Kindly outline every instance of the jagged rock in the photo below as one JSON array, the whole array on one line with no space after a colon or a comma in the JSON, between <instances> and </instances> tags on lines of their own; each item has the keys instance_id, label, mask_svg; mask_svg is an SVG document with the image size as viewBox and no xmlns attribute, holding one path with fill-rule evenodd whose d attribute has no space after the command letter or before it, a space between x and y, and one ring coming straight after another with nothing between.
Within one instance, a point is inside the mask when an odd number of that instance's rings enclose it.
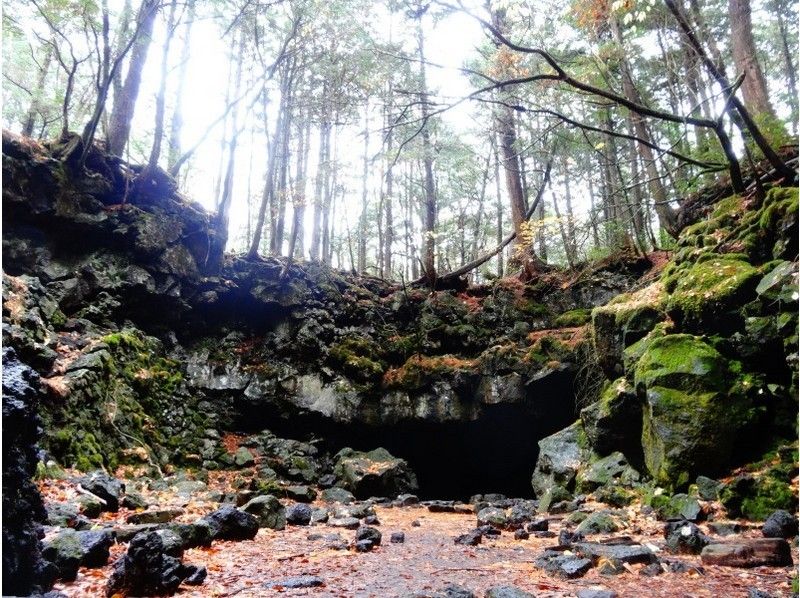
<instances>
[{"instance_id":1,"label":"jagged rock","mask_svg":"<svg viewBox=\"0 0 800 598\"><path fill-rule=\"evenodd\" d=\"M239 447L234 455L234 464L238 467L244 468L247 467L252 467L255 463L255 459L252 453L248 448L244 447Z\"/></svg>"},{"instance_id":2,"label":"jagged rock","mask_svg":"<svg viewBox=\"0 0 800 598\"><path fill-rule=\"evenodd\" d=\"M481 510L477 513L477 522L478 526L489 525L501 529L505 529L508 524L508 517L503 509L492 507L488 507Z\"/></svg>"},{"instance_id":3,"label":"jagged rock","mask_svg":"<svg viewBox=\"0 0 800 598\"><path fill-rule=\"evenodd\" d=\"M642 414L642 406L633 386L624 378L619 378L610 384L602 394L598 401L582 409L580 415L588 442L598 454L607 454L617 451L627 454L636 455L641 454L641 430L640 425Z\"/></svg>"},{"instance_id":4,"label":"jagged rock","mask_svg":"<svg viewBox=\"0 0 800 598\"><path fill-rule=\"evenodd\" d=\"M58 574L58 578L67 581L74 581L77 576L79 568L85 555L85 551L79 538L77 532L71 529L65 529L53 538L45 542L42 554L45 559L53 564L57 568Z\"/></svg>"},{"instance_id":5,"label":"jagged rock","mask_svg":"<svg viewBox=\"0 0 800 598\"><path fill-rule=\"evenodd\" d=\"M793 563L789 544L785 540L777 538L760 538L756 539L745 539L736 543L714 544L707 545L701 552L701 559L703 564L736 567L777 566L775 567L791 566Z\"/></svg>"},{"instance_id":6,"label":"jagged rock","mask_svg":"<svg viewBox=\"0 0 800 598\"><path fill-rule=\"evenodd\" d=\"M578 554L594 561L601 559L617 560L626 563L650 563L656 560L655 555L647 547L635 544L630 545L622 544L607 544L583 542L573 544Z\"/></svg>"},{"instance_id":7,"label":"jagged rock","mask_svg":"<svg viewBox=\"0 0 800 598\"><path fill-rule=\"evenodd\" d=\"M322 491L321 498L323 502L330 503L352 504L355 500L355 496L350 492L342 488L334 487L330 487Z\"/></svg>"},{"instance_id":8,"label":"jagged rock","mask_svg":"<svg viewBox=\"0 0 800 598\"><path fill-rule=\"evenodd\" d=\"M102 567L106 565L108 561L110 548L114 542L114 538L111 532L104 530L94 530L76 532L79 542L84 554L80 565L90 568Z\"/></svg>"},{"instance_id":9,"label":"jagged rock","mask_svg":"<svg viewBox=\"0 0 800 598\"><path fill-rule=\"evenodd\" d=\"M454 543L457 544L471 546L476 546L482 542L482 534L480 530L473 530L465 534L460 535L454 539Z\"/></svg>"},{"instance_id":10,"label":"jagged rock","mask_svg":"<svg viewBox=\"0 0 800 598\"><path fill-rule=\"evenodd\" d=\"M683 554L699 554L702 550L710 541L695 524L684 520L671 521L666 524L664 530L664 536L667 542L667 548L672 552Z\"/></svg>"},{"instance_id":11,"label":"jagged rock","mask_svg":"<svg viewBox=\"0 0 800 598\"><path fill-rule=\"evenodd\" d=\"M606 534L618 531L620 527L612 514L607 511L599 511L591 514L577 526L576 531L584 535L593 534Z\"/></svg>"},{"instance_id":12,"label":"jagged rock","mask_svg":"<svg viewBox=\"0 0 800 598\"><path fill-rule=\"evenodd\" d=\"M579 470L588 460L590 452L587 445L582 425L579 420L570 426L539 441L539 454L532 478L532 485L536 496L540 498L540 511L546 511L551 504L560 500L570 500L575 486L575 481Z\"/></svg>"},{"instance_id":13,"label":"jagged rock","mask_svg":"<svg viewBox=\"0 0 800 598\"><path fill-rule=\"evenodd\" d=\"M201 521L203 521L209 526L212 539L231 540L249 540L254 538L258 531L259 525L258 520L252 515L229 505L221 508L203 517Z\"/></svg>"},{"instance_id":14,"label":"jagged rock","mask_svg":"<svg viewBox=\"0 0 800 598\"><path fill-rule=\"evenodd\" d=\"M280 580L267 582L262 585L267 588L281 591L288 589L301 589L306 588L323 587L325 584L321 577L305 575L304 576L292 577Z\"/></svg>"},{"instance_id":15,"label":"jagged rock","mask_svg":"<svg viewBox=\"0 0 800 598\"><path fill-rule=\"evenodd\" d=\"M354 517L343 517L339 518L332 518L328 520L327 524L331 527L347 529L358 529L361 524L360 520Z\"/></svg>"},{"instance_id":16,"label":"jagged rock","mask_svg":"<svg viewBox=\"0 0 800 598\"><path fill-rule=\"evenodd\" d=\"M47 523L52 526L59 527L67 527L79 529L90 524L86 518L80 514L76 505L69 503L55 503L49 502L45 505L47 516Z\"/></svg>"},{"instance_id":17,"label":"jagged rock","mask_svg":"<svg viewBox=\"0 0 800 598\"><path fill-rule=\"evenodd\" d=\"M286 524L286 510L276 497L269 495L261 495L253 498L242 507L243 511L256 517L259 528L269 528L277 530L281 530L285 528Z\"/></svg>"},{"instance_id":18,"label":"jagged rock","mask_svg":"<svg viewBox=\"0 0 800 598\"><path fill-rule=\"evenodd\" d=\"M308 486L289 486L284 489L287 497L299 502L311 503L317 498L317 492L312 488Z\"/></svg>"},{"instance_id":19,"label":"jagged rock","mask_svg":"<svg viewBox=\"0 0 800 598\"><path fill-rule=\"evenodd\" d=\"M765 522L762 528L762 532L765 537L772 538L783 538L788 539L798 535L798 518L783 510L777 510L770 515Z\"/></svg>"},{"instance_id":20,"label":"jagged rock","mask_svg":"<svg viewBox=\"0 0 800 598\"><path fill-rule=\"evenodd\" d=\"M697 477L696 482L700 498L707 500L717 500L719 497L719 493L723 485L718 481L701 475Z\"/></svg>"},{"instance_id":21,"label":"jagged rock","mask_svg":"<svg viewBox=\"0 0 800 598\"><path fill-rule=\"evenodd\" d=\"M181 559L185 550L183 538L178 533L173 530L167 529L159 529L155 531L160 537L162 541L164 549L164 553L169 556Z\"/></svg>"},{"instance_id":22,"label":"jagged rock","mask_svg":"<svg viewBox=\"0 0 800 598\"><path fill-rule=\"evenodd\" d=\"M742 532L744 528L740 523L733 521L715 521L707 523L709 528L713 533L722 536L726 536L738 534Z\"/></svg>"},{"instance_id":23,"label":"jagged rock","mask_svg":"<svg viewBox=\"0 0 800 598\"><path fill-rule=\"evenodd\" d=\"M286 520L289 525L309 525L312 518L312 509L308 505L301 503L296 503L286 508Z\"/></svg>"},{"instance_id":24,"label":"jagged rock","mask_svg":"<svg viewBox=\"0 0 800 598\"><path fill-rule=\"evenodd\" d=\"M126 492L125 496L122 498L121 505L125 508L133 510L142 509L147 509L150 505L142 495L136 492Z\"/></svg>"},{"instance_id":25,"label":"jagged rock","mask_svg":"<svg viewBox=\"0 0 800 598\"><path fill-rule=\"evenodd\" d=\"M172 523L167 525L164 529L174 532L181 540L184 549L200 547L210 546L212 542L212 531L211 527L207 521L202 519L192 523ZM117 536L119 540L119 534Z\"/></svg>"},{"instance_id":26,"label":"jagged rock","mask_svg":"<svg viewBox=\"0 0 800 598\"><path fill-rule=\"evenodd\" d=\"M341 486L350 491L358 498L367 498L371 496L389 495L394 496L416 490L418 486L416 476L410 469L406 461L393 457L386 449L379 448L369 452L358 452L351 449L343 449L336 456L336 462L334 472Z\"/></svg>"},{"instance_id":27,"label":"jagged rock","mask_svg":"<svg viewBox=\"0 0 800 598\"><path fill-rule=\"evenodd\" d=\"M147 596L170 595L174 594L183 580L198 573L181 564L180 560L165 554L162 538L155 532L147 532L136 535L131 541L126 554L117 560L106 587L106 595L110 597L117 593L125 595Z\"/></svg>"},{"instance_id":28,"label":"jagged rock","mask_svg":"<svg viewBox=\"0 0 800 598\"><path fill-rule=\"evenodd\" d=\"M557 551L547 550L534 560L534 566L538 568L542 569L551 574L566 579L573 579L581 577L591 568L592 563L589 559L580 557L575 555L564 554Z\"/></svg>"},{"instance_id":29,"label":"jagged rock","mask_svg":"<svg viewBox=\"0 0 800 598\"><path fill-rule=\"evenodd\" d=\"M160 509L138 512L130 515L126 518L126 522L133 525L144 524L151 524L166 523L175 519L184 513L184 509L174 508Z\"/></svg>"},{"instance_id":30,"label":"jagged rock","mask_svg":"<svg viewBox=\"0 0 800 598\"><path fill-rule=\"evenodd\" d=\"M4 464L2 478L3 545L2 556L3 563L2 590L3 595L27 595L37 589L48 590L52 585L53 577L41 555L41 544L39 538L41 527L47 516L41 497L32 479L38 461L36 443L40 435L40 421L37 414L38 394L38 377L34 371L19 361L15 352L7 343L4 326L2 357L2 414L3 430L2 439ZM4 302L7 296L7 290L4 283Z\"/></svg>"},{"instance_id":31,"label":"jagged rock","mask_svg":"<svg viewBox=\"0 0 800 598\"><path fill-rule=\"evenodd\" d=\"M124 485L118 480L101 471L96 471L80 478L78 482L82 487L96 496L105 501L105 510L113 512L117 512L120 505L120 501L125 489Z\"/></svg>"},{"instance_id":32,"label":"jagged rock","mask_svg":"<svg viewBox=\"0 0 800 598\"><path fill-rule=\"evenodd\" d=\"M392 533L390 537L390 543L397 543L401 544L405 542L405 534L402 532L392 532Z\"/></svg>"},{"instance_id":33,"label":"jagged rock","mask_svg":"<svg viewBox=\"0 0 800 598\"><path fill-rule=\"evenodd\" d=\"M356 543L364 541L369 541L373 546L378 546L381 544L382 536L381 532L374 527L366 526L361 526L356 530L355 539Z\"/></svg>"},{"instance_id":34,"label":"jagged rock","mask_svg":"<svg viewBox=\"0 0 800 598\"><path fill-rule=\"evenodd\" d=\"M528 592L512 586L496 586L488 589L485 594L485 598L535 598L535 595Z\"/></svg>"},{"instance_id":35,"label":"jagged rock","mask_svg":"<svg viewBox=\"0 0 800 598\"><path fill-rule=\"evenodd\" d=\"M686 494L680 493L672 496L667 503L658 509L659 516L664 519L683 519L689 521L697 521L705 517L701 506L697 499Z\"/></svg>"}]
</instances>

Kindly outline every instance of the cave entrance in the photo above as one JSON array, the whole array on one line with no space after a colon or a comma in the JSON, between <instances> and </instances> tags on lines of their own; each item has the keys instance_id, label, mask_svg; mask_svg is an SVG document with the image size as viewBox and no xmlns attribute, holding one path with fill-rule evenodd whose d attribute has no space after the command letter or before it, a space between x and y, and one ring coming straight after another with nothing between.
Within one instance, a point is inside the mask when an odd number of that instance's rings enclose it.
<instances>
[{"instance_id":1,"label":"cave entrance","mask_svg":"<svg viewBox=\"0 0 800 598\"><path fill-rule=\"evenodd\" d=\"M530 382L526 388L526 400L513 403L502 403L484 407L481 417L475 421L446 423L406 422L383 426L371 426L360 423L346 425L333 423L320 417L293 418L289 420L272 417L266 418L240 412L240 422L247 422L252 426L256 420L278 435L290 438L301 438L310 434L324 439L324 447L333 453L346 446L365 451L382 446L396 456L407 460L418 478L420 499L466 499L475 494L500 493L513 497L532 497L530 480L538 455L538 441L573 423L576 417L575 371L567 370L553 373L540 380Z\"/></svg>"}]
</instances>

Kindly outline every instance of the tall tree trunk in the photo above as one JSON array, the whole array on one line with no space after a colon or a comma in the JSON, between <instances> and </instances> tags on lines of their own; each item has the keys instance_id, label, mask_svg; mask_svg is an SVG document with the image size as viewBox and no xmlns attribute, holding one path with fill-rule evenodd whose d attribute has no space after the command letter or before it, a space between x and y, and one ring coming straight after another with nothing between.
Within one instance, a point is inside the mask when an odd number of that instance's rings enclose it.
<instances>
[{"instance_id":1,"label":"tall tree trunk","mask_svg":"<svg viewBox=\"0 0 800 598\"><path fill-rule=\"evenodd\" d=\"M430 137L428 96L426 76L426 63L421 15L417 23L418 52L420 60L420 97L422 117L422 138L424 173L424 219L423 223L424 245L423 267L426 275L432 286L436 279L435 257L436 251L435 226L437 210L433 169L433 150Z\"/></svg>"},{"instance_id":2,"label":"tall tree trunk","mask_svg":"<svg viewBox=\"0 0 800 598\"><path fill-rule=\"evenodd\" d=\"M183 98L191 45L191 35L196 9L196 0L187 0L186 11L186 21L175 90L175 105L170 124L169 148L167 161L168 169L172 169L182 154L181 141L181 133L183 126Z\"/></svg>"},{"instance_id":3,"label":"tall tree trunk","mask_svg":"<svg viewBox=\"0 0 800 598\"><path fill-rule=\"evenodd\" d=\"M500 165L500 156L498 146L497 136L495 136L495 142L492 144L494 153L494 172L495 184L496 206L496 235L497 245L501 245L503 238L503 212L501 188ZM502 249L497 255L497 261L498 269L497 276L502 277L505 271L504 264L504 252Z\"/></svg>"},{"instance_id":4,"label":"tall tree trunk","mask_svg":"<svg viewBox=\"0 0 800 598\"><path fill-rule=\"evenodd\" d=\"M737 74L745 74L741 87L745 105L757 120L766 117L775 120L776 116L770 101L765 77L757 58L757 53L753 36L750 0L728 0L728 13L731 32L731 50Z\"/></svg>"},{"instance_id":5,"label":"tall tree trunk","mask_svg":"<svg viewBox=\"0 0 800 598\"><path fill-rule=\"evenodd\" d=\"M319 139L319 150L316 176L315 180L313 225L310 251L309 255L311 260L320 260L320 244L322 233L322 216L324 204L325 183L328 177L327 172L329 170L330 150L330 140L331 124L329 118L325 115L320 126Z\"/></svg>"},{"instance_id":6,"label":"tall tree trunk","mask_svg":"<svg viewBox=\"0 0 800 598\"><path fill-rule=\"evenodd\" d=\"M639 152L644 162L649 183L650 190L661 226L665 231L673 237L678 235L677 212L670 206L667 194L655 162L655 157L651 148L644 143L638 143ZM641 104L641 98L634 84L628 63L624 58L620 64L624 94L631 101ZM628 111L628 116L638 137L645 142L651 142L651 137L642 116L632 111ZM622 35L616 18L612 16L610 22L615 38L620 48L624 47Z\"/></svg>"},{"instance_id":7,"label":"tall tree trunk","mask_svg":"<svg viewBox=\"0 0 800 598\"><path fill-rule=\"evenodd\" d=\"M53 57L53 46L50 44L45 44L44 50L44 54L29 108L22 126L22 135L30 137L32 136L37 115L40 113L42 95L49 70Z\"/></svg>"},{"instance_id":8,"label":"tall tree trunk","mask_svg":"<svg viewBox=\"0 0 800 598\"><path fill-rule=\"evenodd\" d=\"M154 137L154 141L148 163L148 168L152 170L156 168L161 154L162 140L164 133L164 123L169 50L175 26L176 0L171 0L169 10L165 34L165 39L162 51L160 81L156 102ZM243 47L243 38L239 48Z\"/></svg>"},{"instance_id":9,"label":"tall tree trunk","mask_svg":"<svg viewBox=\"0 0 800 598\"><path fill-rule=\"evenodd\" d=\"M337 163L339 147L338 146L338 126L333 131L333 148L332 157L329 161L325 173L326 177L325 181L325 198L323 206L323 216L322 247L323 263L330 265L333 248L333 244L334 220L330 217L332 209L332 204L335 198L336 188L336 177L338 170Z\"/></svg>"},{"instance_id":10,"label":"tall tree trunk","mask_svg":"<svg viewBox=\"0 0 800 598\"><path fill-rule=\"evenodd\" d=\"M152 39L153 26L158 10L159 0L143 0L137 18L139 24L137 38L133 44L127 74L119 94L115 99L110 119L107 143L107 149L110 154L121 156L130 136L131 125L142 78L142 73Z\"/></svg>"},{"instance_id":11,"label":"tall tree trunk","mask_svg":"<svg viewBox=\"0 0 800 598\"><path fill-rule=\"evenodd\" d=\"M222 192L214 220L215 242L209 260L213 270L221 262L228 239L229 218L233 195L233 189L238 139L238 119L239 111L237 105L232 114L232 132L228 149L228 158ZM235 80L235 95L238 97L242 81L242 61L238 61ZM240 33L240 54L244 47L244 33Z\"/></svg>"},{"instance_id":12,"label":"tall tree trunk","mask_svg":"<svg viewBox=\"0 0 800 598\"><path fill-rule=\"evenodd\" d=\"M794 54L790 48L787 25L780 5L776 12L781 40L781 48L784 60L784 65L785 75L789 85L789 102L791 110L791 121L793 134L797 135L797 127L800 110L798 104L797 68L794 61Z\"/></svg>"},{"instance_id":13,"label":"tall tree trunk","mask_svg":"<svg viewBox=\"0 0 800 598\"><path fill-rule=\"evenodd\" d=\"M365 105L364 136L364 144L362 166L362 186L361 211L359 219L358 234L358 252L357 271L363 274L366 270L366 257L367 237L368 203L369 147L369 98L367 98Z\"/></svg>"}]
</instances>

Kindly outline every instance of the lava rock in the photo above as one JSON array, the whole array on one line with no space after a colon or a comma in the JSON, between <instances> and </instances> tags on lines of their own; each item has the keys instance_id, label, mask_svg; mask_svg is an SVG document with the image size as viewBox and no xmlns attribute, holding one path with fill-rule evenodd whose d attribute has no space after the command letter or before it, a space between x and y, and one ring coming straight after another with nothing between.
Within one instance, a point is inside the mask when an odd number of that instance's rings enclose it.
<instances>
[{"instance_id":1,"label":"lava rock","mask_svg":"<svg viewBox=\"0 0 800 598\"><path fill-rule=\"evenodd\" d=\"M660 516L665 519L676 519L681 518L690 521L697 521L703 518L703 514L702 508L697 499L686 494L675 494L669 500L669 502L658 510Z\"/></svg>"},{"instance_id":2,"label":"lava rock","mask_svg":"<svg viewBox=\"0 0 800 598\"><path fill-rule=\"evenodd\" d=\"M660 563L656 562L655 563L651 563L640 569L639 574L648 577L652 577L660 575L664 572L662 567Z\"/></svg>"},{"instance_id":3,"label":"lava rock","mask_svg":"<svg viewBox=\"0 0 800 598\"><path fill-rule=\"evenodd\" d=\"M720 482L702 475L697 477L696 483L699 496L704 500L717 500L719 497L719 493L723 486L724 485Z\"/></svg>"},{"instance_id":4,"label":"lava rock","mask_svg":"<svg viewBox=\"0 0 800 598\"><path fill-rule=\"evenodd\" d=\"M708 523L709 529L714 533L720 536L726 536L738 534L742 532L744 528L740 523L733 521L717 521Z\"/></svg>"},{"instance_id":5,"label":"lava rock","mask_svg":"<svg viewBox=\"0 0 800 598\"><path fill-rule=\"evenodd\" d=\"M289 525L309 525L312 518L312 509L306 504L300 503L296 503L286 508L286 520Z\"/></svg>"},{"instance_id":6,"label":"lava rock","mask_svg":"<svg viewBox=\"0 0 800 598\"><path fill-rule=\"evenodd\" d=\"M276 581L266 582L263 586L272 589L301 589L306 588L321 587L325 585L323 580L316 576L305 575L303 576L292 577Z\"/></svg>"},{"instance_id":7,"label":"lava rock","mask_svg":"<svg viewBox=\"0 0 800 598\"><path fill-rule=\"evenodd\" d=\"M359 528L361 524L360 520L356 518L352 517L345 517L343 518L332 518L328 520L328 525L331 527L355 530Z\"/></svg>"},{"instance_id":8,"label":"lava rock","mask_svg":"<svg viewBox=\"0 0 800 598\"><path fill-rule=\"evenodd\" d=\"M667 542L667 548L672 552L682 554L699 554L702 550L710 541L708 537L704 535L696 525L688 521L679 520L669 522L665 525L664 532L664 536Z\"/></svg>"},{"instance_id":9,"label":"lava rock","mask_svg":"<svg viewBox=\"0 0 800 598\"><path fill-rule=\"evenodd\" d=\"M107 564L109 556L109 551L114 542L113 534L110 531L100 530L94 531L80 531L76 532L80 544L84 554L81 564L86 567L91 568L103 567Z\"/></svg>"},{"instance_id":10,"label":"lava rock","mask_svg":"<svg viewBox=\"0 0 800 598\"><path fill-rule=\"evenodd\" d=\"M286 496L298 502L309 503L313 502L317 496L317 492L311 487L303 485L298 485L294 486L289 486L284 489Z\"/></svg>"},{"instance_id":11,"label":"lava rock","mask_svg":"<svg viewBox=\"0 0 800 598\"><path fill-rule=\"evenodd\" d=\"M215 540L249 540L254 538L258 531L259 527L258 520L252 515L229 505L226 505L202 518L202 521L206 522L210 528L211 538Z\"/></svg>"},{"instance_id":12,"label":"lava rock","mask_svg":"<svg viewBox=\"0 0 800 598\"><path fill-rule=\"evenodd\" d=\"M703 564L736 567L774 566L779 567L793 565L790 547L786 540L778 538L759 538L757 539L749 539L734 543L718 544L709 544L701 551L701 560Z\"/></svg>"},{"instance_id":13,"label":"lava rock","mask_svg":"<svg viewBox=\"0 0 800 598\"><path fill-rule=\"evenodd\" d=\"M390 543L401 544L405 542L405 534L402 532L393 532L390 537Z\"/></svg>"},{"instance_id":14,"label":"lava rock","mask_svg":"<svg viewBox=\"0 0 800 598\"><path fill-rule=\"evenodd\" d=\"M95 471L78 479L78 483L85 489L104 501L105 505L104 510L114 512L119 511L120 501L125 487L123 483L102 471Z\"/></svg>"},{"instance_id":15,"label":"lava rock","mask_svg":"<svg viewBox=\"0 0 800 598\"><path fill-rule=\"evenodd\" d=\"M504 510L494 507L488 507L481 510L477 513L477 520L478 526L488 525L500 529L506 528L508 524L508 518Z\"/></svg>"},{"instance_id":16,"label":"lava rock","mask_svg":"<svg viewBox=\"0 0 800 598\"><path fill-rule=\"evenodd\" d=\"M548 531L549 527L549 521L546 519L540 519L529 523L528 523L526 527L527 531L532 532Z\"/></svg>"},{"instance_id":17,"label":"lava rock","mask_svg":"<svg viewBox=\"0 0 800 598\"><path fill-rule=\"evenodd\" d=\"M375 515L371 515L364 518L364 524L372 526L373 525L380 525L380 520Z\"/></svg>"},{"instance_id":18,"label":"lava rock","mask_svg":"<svg viewBox=\"0 0 800 598\"><path fill-rule=\"evenodd\" d=\"M207 571L205 566L187 565L182 565L182 575L184 578L183 583L193 586L200 585L204 582L207 576Z\"/></svg>"},{"instance_id":19,"label":"lava rock","mask_svg":"<svg viewBox=\"0 0 800 598\"><path fill-rule=\"evenodd\" d=\"M32 481L38 460L36 444L41 432L37 411L39 396L37 375L31 368L20 362L15 351L6 341L4 328L2 355L2 439L4 464L2 475L2 531L3 535L2 554L3 567L2 595L28 595L37 589L48 590L54 580L55 568L47 564L41 554L42 546L40 541L41 525L48 517L39 491ZM5 300L7 286L4 274L3 287Z\"/></svg>"},{"instance_id":20,"label":"lava rock","mask_svg":"<svg viewBox=\"0 0 800 598\"><path fill-rule=\"evenodd\" d=\"M363 540L361 541L357 541L354 546L357 553L358 552L363 553L372 551L373 547L374 547L373 543L367 540Z\"/></svg>"},{"instance_id":21,"label":"lava rock","mask_svg":"<svg viewBox=\"0 0 800 598\"><path fill-rule=\"evenodd\" d=\"M512 586L496 586L488 589L485 594L485 598L535 598L535 595L528 592Z\"/></svg>"},{"instance_id":22,"label":"lava rock","mask_svg":"<svg viewBox=\"0 0 800 598\"><path fill-rule=\"evenodd\" d=\"M599 511L589 515L585 520L580 523L576 529L576 533L580 533L584 535L595 534L612 533L619 530L619 525L611 514L607 511Z\"/></svg>"},{"instance_id":23,"label":"lava rock","mask_svg":"<svg viewBox=\"0 0 800 598\"><path fill-rule=\"evenodd\" d=\"M193 523L171 523L164 529L174 532L181 540L183 549L211 546L212 540L212 531L209 523L201 519ZM119 541L119 533L117 537Z\"/></svg>"},{"instance_id":24,"label":"lava rock","mask_svg":"<svg viewBox=\"0 0 800 598\"><path fill-rule=\"evenodd\" d=\"M762 528L762 533L765 537L772 538L781 538L788 539L798 535L798 518L792 515L788 512L784 510L777 510L770 515L765 522Z\"/></svg>"},{"instance_id":25,"label":"lava rock","mask_svg":"<svg viewBox=\"0 0 800 598\"><path fill-rule=\"evenodd\" d=\"M476 529L461 535L460 535L453 540L455 544L471 546L476 546L481 544L483 535L480 531Z\"/></svg>"},{"instance_id":26,"label":"lava rock","mask_svg":"<svg viewBox=\"0 0 800 598\"><path fill-rule=\"evenodd\" d=\"M534 566L538 568L542 569L551 574L566 579L572 579L581 577L591 568L592 563L589 559L580 557L576 555L567 554L557 551L547 550L534 560Z\"/></svg>"},{"instance_id":27,"label":"lava rock","mask_svg":"<svg viewBox=\"0 0 800 598\"><path fill-rule=\"evenodd\" d=\"M127 523L136 525L141 524L157 524L170 522L183 514L185 510L176 508L174 509L158 509L140 512L129 515L126 519Z\"/></svg>"},{"instance_id":28,"label":"lava rock","mask_svg":"<svg viewBox=\"0 0 800 598\"><path fill-rule=\"evenodd\" d=\"M573 545L574 548L579 555L597 561L602 559L615 560L630 564L639 563L643 563L647 564L655 561L656 557L647 547L636 544L608 544L581 542Z\"/></svg>"},{"instance_id":29,"label":"lava rock","mask_svg":"<svg viewBox=\"0 0 800 598\"><path fill-rule=\"evenodd\" d=\"M379 448L369 452L358 452L346 447L337 453L335 460L334 473L340 486L350 491L358 498L383 495L395 496L417 490L418 485L416 476L410 468L406 461L393 456L385 449Z\"/></svg>"},{"instance_id":30,"label":"lava rock","mask_svg":"<svg viewBox=\"0 0 800 598\"><path fill-rule=\"evenodd\" d=\"M382 539L382 535L380 531L373 527L367 526L361 526L356 531L355 537L356 543L363 541L369 541L375 546L380 546Z\"/></svg>"},{"instance_id":31,"label":"lava rock","mask_svg":"<svg viewBox=\"0 0 800 598\"><path fill-rule=\"evenodd\" d=\"M530 535L529 532L528 532L523 529L517 529L514 533L514 538L517 540L525 540L529 539Z\"/></svg>"},{"instance_id":32,"label":"lava rock","mask_svg":"<svg viewBox=\"0 0 800 598\"><path fill-rule=\"evenodd\" d=\"M322 491L321 498L324 503L333 503L350 504L355 501L355 496L347 490L337 487L331 487Z\"/></svg>"},{"instance_id":33,"label":"lava rock","mask_svg":"<svg viewBox=\"0 0 800 598\"><path fill-rule=\"evenodd\" d=\"M58 578L67 581L74 581L77 576L78 570L85 556L85 551L78 537L78 532L71 529L65 529L49 540L44 543L44 548L42 553L44 558L55 566L58 572Z\"/></svg>"},{"instance_id":34,"label":"lava rock","mask_svg":"<svg viewBox=\"0 0 800 598\"><path fill-rule=\"evenodd\" d=\"M577 591L577 598L617 598L618 594L614 591L603 589L582 589Z\"/></svg>"},{"instance_id":35,"label":"lava rock","mask_svg":"<svg viewBox=\"0 0 800 598\"><path fill-rule=\"evenodd\" d=\"M121 501L121 506L128 509L135 510L148 508L149 504L141 494L134 492L127 492Z\"/></svg>"},{"instance_id":36,"label":"lava rock","mask_svg":"<svg viewBox=\"0 0 800 598\"><path fill-rule=\"evenodd\" d=\"M560 529L558 536L558 542L560 546L571 546L575 542L579 542L583 541L586 537L582 533L577 531L571 532L565 529Z\"/></svg>"},{"instance_id":37,"label":"lava rock","mask_svg":"<svg viewBox=\"0 0 800 598\"><path fill-rule=\"evenodd\" d=\"M106 588L106 596L112 596L118 593L125 595L146 596L170 595L175 593L178 587L187 575L187 571L178 559L165 554L162 539L156 532L147 532L136 535L131 541L127 553L116 561Z\"/></svg>"},{"instance_id":38,"label":"lava rock","mask_svg":"<svg viewBox=\"0 0 800 598\"><path fill-rule=\"evenodd\" d=\"M394 503L398 506L410 506L419 503L419 499L416 495L412 494L405 493L398 496Z\"/></svg>"},{"instance_id":39,"label":"lava rock","mask_svg":"<svg viewBox=\"0 0 800 598\"><path fill-rule=\"evenodd\" d=\"M269 495L257 496L248 501L242 508L243 511L252 515L256 518L259 528L269 528L277 530L281 530L285 528L286 524L286 510L276 497Z\"/></svg>"}]
</instances>

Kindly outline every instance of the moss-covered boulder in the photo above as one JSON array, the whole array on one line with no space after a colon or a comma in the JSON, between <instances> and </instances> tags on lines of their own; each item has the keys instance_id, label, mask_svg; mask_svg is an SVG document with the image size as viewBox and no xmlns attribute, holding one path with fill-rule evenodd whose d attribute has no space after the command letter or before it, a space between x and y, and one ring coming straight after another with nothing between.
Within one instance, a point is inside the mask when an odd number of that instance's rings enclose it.
<instances>
[{"instance_id":1,"label":"moss-covered boulder","mask_svg":"<svg viewBox=\"0 0 800 598\"><path fill-rule=\"evenodd\" d=\"M594 450L602 456L615 451L621 451L637 461L641 453L641 436L642 404L633 387L625 378L619 378L610 384L601 395L600 400L582 409L580 415L587 439Z\"/></svg>"},{"instance_id":2,"label":"moss-covered boulder","mask_svg":"<svg viewBox=\"0 0 800 598\"><path fill-rule=\"evenodd\" d=\"M738 435L753 418L754 414L752 402L736 383L738 376L724 357L698 337L685 334L673 334L656 339L650 344L636 365L634 376L637 392L645 398L642 439L645 463L650 473L659 483L673 486L683 486L700 474L712 475L721 471L729 464Z\"/></svg>"},{"instance_id":3,"label":"moss-covered boulder","mask_svg":"<svg viewBox=\"0 0 800 598\"><path fill-rule=\"evenodd\" d=\"M756 287L759 281L759 270L745 259L714 254L704 255L702 261L688 262L670 273L665 279L665 285L671 293L667 305L667 312L675 320L687 325L719 323L720 315L745 303L754 298Z\"/></svg>"},{"instance_id":4,"label":"moss-covered boulder","mask_svg":"<svg viewBox=\"0 0 800 598\"><path fill-rule=\"evenodd\" d=\"M542 504L548 505L555 501L556 497L560 499L568 498L575 489L578 472L587 464L592 454L581 421L579 420L568 427L539 441L539 454L531 481L533 489Z\"/></svg>"},{"instance_id":5,"label":"moss-covered boulder","mask_svg":"<svg viewBox=\"0 0 800 598\"><path fill-rule=\"evenodd\" d=\"M605 371L612 375L622 374L622 355L624 349L642 338L657 324L665 319L664 306L666 296L661 282L656 282L638 291L620 295L610 301L607 305L595 308L592 312L593 341L598 362Z\"/></svg>"}]
</instances>

